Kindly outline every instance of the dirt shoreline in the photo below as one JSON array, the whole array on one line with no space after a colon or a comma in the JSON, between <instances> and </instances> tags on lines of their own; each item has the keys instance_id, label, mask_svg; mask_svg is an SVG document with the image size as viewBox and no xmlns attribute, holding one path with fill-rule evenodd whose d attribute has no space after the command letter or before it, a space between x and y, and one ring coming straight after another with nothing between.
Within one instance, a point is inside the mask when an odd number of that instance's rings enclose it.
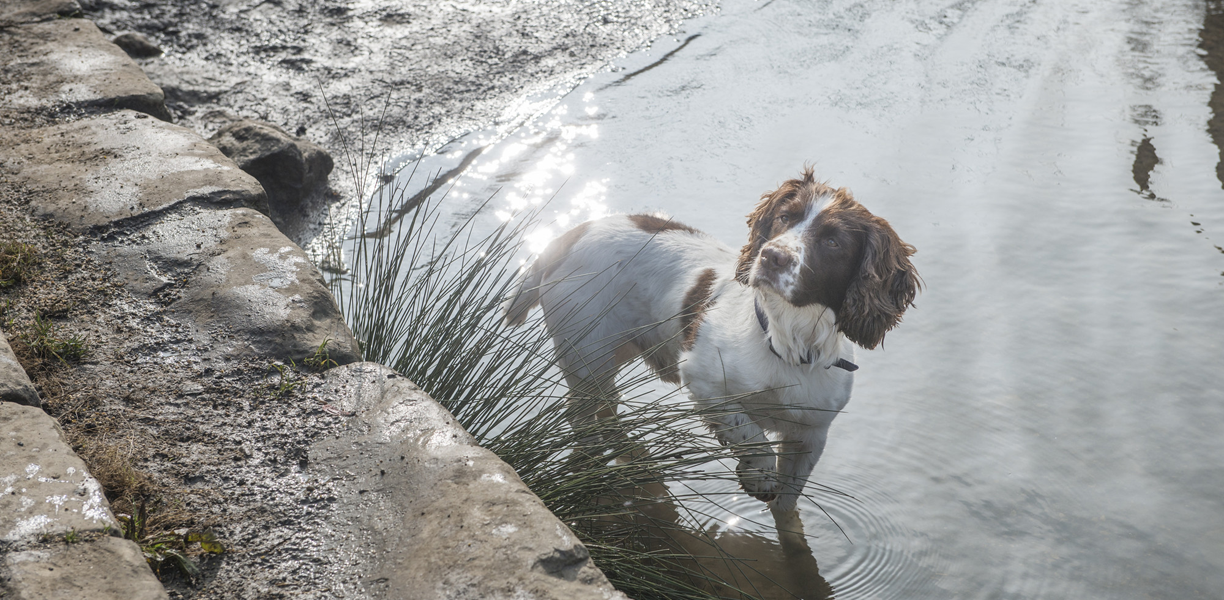
<instances>
[{"instance_id":1,"label":"dirt shoreline","mask_svg":"<svg viewBox=\"0 0 1224 600\"><path fill-rule=\"evenodd\" d=\"M533 107L522 104L525 97L567 90L615 58L648 45L659 36L675 31L684 20L716 10L713 0L653 0L629 3L520 2L371 3L342 0L305 0L285 2L215 0L130 3L117 0L82 0L83 13L109 35L132 32L144 35L165 51L163 56L135 59L163 92L175 121L209 137L232 115L266 121L323 146L337 159L331 187L343 197L350 197L354 188L348 163L364 150L367 155L386 156L432 150L466 132L521 121ZM297 242L306 247L317 230ZM379 148L373 149L376 128Z\"/></svg>"},{"instance_id":2,"label":"dirt shoreline","mask_svg":"<svg viewBox=\"0 0 1224 600\"><path fill-rule=\"evenodd\" d=\"M0 34L26 45L0 75L0 86L29 97L27 104L0 104L0 120L13 137L0 146L0 225L7 241L27 244L37 257L23 283L0 290L4 332L66 440L101 484L116 515L146 515L145 538L185 531L210 531L227 549L217 556L195 545L186 550L202 572L193 579L163 560L160 577L171 598L358 597L389 589L409 590L442 574L418 573L363 583L355 574L404 560L403 549L369 546L378 535L352 524L416 516L414 501L454 507L490 491L462 484L464 468L508 469L478 445L415 459L433 470L363 474L364 461L347 453L376 422L360 422L369 406L437 406L412 386L377 384L374 396L350 395L395 375L362 365L318 374L326 355L311 356L309 348L326 338L340 363L355 361L351 339L336 339L329 301L314 290L323 280L293 266L302 261L266 218L245 205L266 212L266 197L246 180L227 179L222 194L157 184L157 196L133 196L132 212L98 213L76 204L105 182L101 198L128 198L123 182L142 189L151 183L125 179L128 165L155 164L174 180L191 174L171 168L188 151L196 162L222 160L194 140L215 130L223 113L260 118L319 141L337 155L363 131L363 107L393 102L381 134L394 145L423 147L504 118L514 100L543 87L564 86L709 7L708 3L684 2L605 6L567 12L565 3L352 8L350 3L126 3L85 1L78 15L98 21L103 33L142 32L167 52L138 62L166 92L166 100L102 40L89 21L55 20L72 2L28 3L47 16L0 25ZM498 494L473 506L496 506L522 520L518 536L480 540L476 547L514 547L526 566L567 556L566 573L584 573L569 584L547 569L487 569L464 580L469 592L513 580L548 597L607 596L612 590L579 544L562 547L535 532L562 527L532 494ZM98 97L86 103L52 101L19 68L34 55L60 56L37 45L56 40L99 56L126 79L112 91L77 86ZM21 584L10 553L93 551L116 530L105 528L0 546L0 591ZM252 275L262 297L313 302L304 321L271 305L237 321L218 293L238 301L254 292L237 283ZM192 127L194 135L131 111L114 112L115 101L134 86L142 90L134 109ZM37 349L40 325L50 339L78 342L80 355L51 356ZM457 513L449 535L475 536L487 517ZM418 425L457 438L465 433L440 412ZM413 487L440 477L450 478L443 497ZM421 450L382 448L378 442L364 452L401 455ZM320 103L314 78L322 78L332 113ZM413 528L446 526L431 522L412 524L394 535L411 539ZM447 555L425 544L412 551ZM149 150L141 140L157 138L162 145Z\"/></svg>"}]
</instances>

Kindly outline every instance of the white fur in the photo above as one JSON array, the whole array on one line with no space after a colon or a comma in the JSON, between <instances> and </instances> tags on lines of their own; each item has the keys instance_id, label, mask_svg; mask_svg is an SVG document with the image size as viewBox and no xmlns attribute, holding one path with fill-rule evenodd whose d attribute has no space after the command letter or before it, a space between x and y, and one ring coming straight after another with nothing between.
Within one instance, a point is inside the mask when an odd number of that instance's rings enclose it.
<instances>
[{"instance_id":1,"label":"white fur","mask_svg":"<svg viewBox=\"0 0 1224 600\"><path fill-rule=\"evenodd\" d=\"M796 308L774 290L749 288L733 278L738 252L705 234L671 229L655 235L641 230L625 215L596 220L545 278L537 265L526 274L517 295L507 301L507 318L517 323L538 297L572 394L577 389L615 401L615 372L638 353L655 347L678 358L681 382L697 406L724 408L708 424L723 443L774 441L782 451L777 455L754 451L741 453L739 473L744 490L759 496L776 496L775 509L792 510L823 450L829 425L849 400L854 375L831 365L839 359L854 360L853 345L837 331L834 311L819 305ZM717 271L712 304L703 315L694 346L688 352L681 349L680 313L687 293L704 269ZM769 318L768 338L761 329L753 307L757 299ZM770 338L778 356L769 350Z\"/></svg>"}]
</instances>

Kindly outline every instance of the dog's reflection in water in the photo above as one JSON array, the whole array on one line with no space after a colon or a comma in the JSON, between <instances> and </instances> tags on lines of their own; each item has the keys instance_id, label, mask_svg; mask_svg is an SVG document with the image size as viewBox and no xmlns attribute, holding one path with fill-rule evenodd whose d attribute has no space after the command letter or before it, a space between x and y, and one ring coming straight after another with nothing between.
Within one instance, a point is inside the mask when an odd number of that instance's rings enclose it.
<instances>
[{"instance_id":1,"label":"dog's reflection in water","mask_svg":"<svg viewBox=\"0 0 1224 600\"><path fill-rule=\"evenodd\" d=\"M646 528L645 544L670 557L692 584L724 598L753 597L771 600L824 600L834 598L833 589L820 574L817 562L805 536L797 511L772 511L778 537L774 539L761 534L720 528L716 525L705 529L695 529L685 524L675 500L661 483L626 490L614 501L622 504L631 498L636 510L616 517L609 517L609 521L630 520Z\"/></svg>"}]
</instances>

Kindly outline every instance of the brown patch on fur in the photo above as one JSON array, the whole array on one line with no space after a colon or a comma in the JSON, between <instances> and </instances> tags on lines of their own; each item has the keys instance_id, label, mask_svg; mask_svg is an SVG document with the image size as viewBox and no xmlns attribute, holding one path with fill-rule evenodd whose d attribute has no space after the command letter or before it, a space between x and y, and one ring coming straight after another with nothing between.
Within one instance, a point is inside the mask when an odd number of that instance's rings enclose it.
<instances>
[{"instance_id":1,"label":"brown patch on fur","mask_svg":"<svg viewBox=\"0 0 1224 600\"><path fill-rule=\"evenodd\" d=\"M652 215L638 214L628 216L629 220L639 229L648 233L655 234L659 234L668 231L681 231L689 233L698 233L698 230L671 219L667 219Z\"/></svg>"},{"instance_id":2,"label":"brown patch on fur","mask_svg":"<svg viewBox=\"0 0 1224 600\"><path fill-rule=\"evenodd\" d=\"M643 355L643 359L662 381L674 384L680 384L681 380L679 375L678 364L678 356L668 353L661 348Z\"/></svg>"},{"instance_id":3,"label":"brown patch on fur","mask_svg":"<svg viewBox=\"0 0 1224 600\"><path fill-rule=\"evenodd\" d=\"M683 351L691 350L695 342L698 329L705 311L709 307L714 285L717 279L717 273L713 268L702 270L694 284L686 293L679 316L680 329L678 333ZM675 347L667 343L660 344L656 347L643 350L638 337L624 345L634 351L634 356L640 355L646 363L662 381L675 384L681 384L678 365L679 355L670 349Z\"/></svg>"},{"instance_id":4,"label":"brown patch on fur","mask_svg":"<svg viewBox=\"0 0 1224 600\"><path fill-rule=\"evenodd\" d=\"M912 305L918 291L922 286L921 278L908 258L917 251L913 246L902 241L886 220L874 215L856 202L842 208L849 218L859 223L866 235L865 244L859 270L846 292L844 300L837 314L838 329L852 341L867 349L872 349L882 342L886 333L899 323L905 310Z\"/></svg>"},{"instance_id":5,"label":"brown patch on fur","mask_svg":"<svg viewBox=\"0 0 1224 600\"><path fill-rule=\"evenodd\" d=\"M705 312L709 306L717 276L716 272L712 267L702 271L694 284L686 293L683 303L683 310L680 316L681 334L681 347L685 350L691 350L695 343L698 330Z\"/></svg>"},{"instance_id":6,"label":"brown patch on fur","mask_svg":"<svg viewBox=\"0 0 1224 600\"><path fill-rule=\"evenodd\" d=\"M574 246L589 230L591 222L587 221L576 226L554 239L545 249L537 259L538 268L542 271L543 279L550 277L556 269L570 254Z\"/></svg>"}]
</instances>

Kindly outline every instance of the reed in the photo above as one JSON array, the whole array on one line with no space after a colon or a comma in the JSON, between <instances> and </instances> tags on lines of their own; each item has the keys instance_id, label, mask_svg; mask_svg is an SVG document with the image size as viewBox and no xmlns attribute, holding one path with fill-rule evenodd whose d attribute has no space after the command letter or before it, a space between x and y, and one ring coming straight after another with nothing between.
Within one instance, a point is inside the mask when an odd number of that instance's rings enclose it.
<instances>
[{"instance_id":1,"label":"reed","mask_svg":"<svg viewBox=\"0 0 1224 600\"><path fill-rule=\"evenodd\" d=\"M567 416L566 390L540 315L535 313L524 326L512 327L503 322L500 305L515 283L524 234L537 224L538 213L523 215L484 234L476 233L480 209L460 223L446 222L439 208L446 200L445 192L412 208L405 186L385 185L371 195L344 247L346 272L331 279L332 290L367 360L386 364L410 378L455 415L458 421L484 446L504 459L550 510L576 533L613 585L636 599L754 598L754 590L739 588L715 573L752 571L751 565L724 554L706 530L716 519L691 507L717 505L718 499L692 491L692 481L723 478L727 492L738 489L733 471L726 465L732 450L718 445L700 424L705 415L672 392L659 392L653 375L640 364L620 376L618 388L621 393L616 418L575 424ZM385 226L391 218L399 221L396 227Z\"/></svg>"},{"instance_id":2,"label":"reed","mask_svg":"<svg viewBox=\"0 0 1224 600\"><path fill-rule=\"evenodd\" d=\"M408 377L450 411L476 440L511 466L530 489L578 536L613 585L636 600L758 599L757 585L774 584L748 561L726 554L712 534L726 523L699 507L718 506L721 498L693 490L692 482L719 479L728 495L739 493L733 456L772 450L765 444L721 447L700 423L720 406L699 410L673 390L659 392L654 375L640 363L619 376L616 418L577 423L569 418L565 385L538 309L523 326L511 327L502 319L501 304L515 285L525 234L539 224L540 212L528 212L479 234L477 221L492 197L460 223L444 220L442 210L448 191L445 181L429 181L421 194L406 193L415 171L405 180L383 173L371 177L382 119L367 119L363 113L356 145L342 139L342 164L347 167L359 206L348 236L332 234L321 258L334 297L361 347L364 359L387 365ZM366 121L373 125L374 142L365 146ZM384 116L391 103L389 95L381 109ZM378 188L371 194L366 187L377 180Z\"/></svg>"}]
</instances>

